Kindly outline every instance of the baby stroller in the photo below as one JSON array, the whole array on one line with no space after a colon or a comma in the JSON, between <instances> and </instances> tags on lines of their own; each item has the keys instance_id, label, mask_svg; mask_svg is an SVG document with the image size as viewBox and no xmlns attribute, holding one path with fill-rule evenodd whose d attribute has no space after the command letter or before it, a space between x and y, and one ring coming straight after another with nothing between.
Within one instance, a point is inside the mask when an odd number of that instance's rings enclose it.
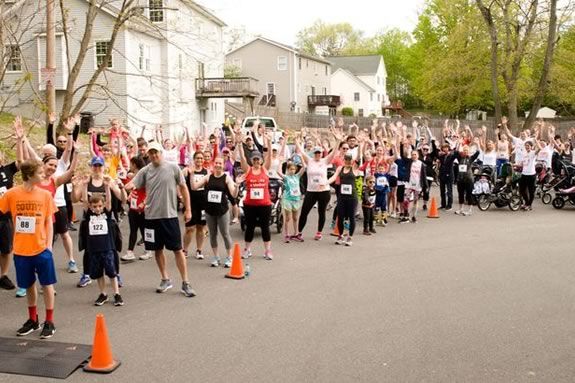
<instances>
[{"instance_id":1,"label":"baby stroller","mask_svg":"<svg viewBox=\"0 0 575 383\"><path fill-rule=\"evenodd\" d=\"M520 174L514 172L511 164L507 163L502 165L500 176L496 178L494 184L481 190L476 195L478 208L482 211L488 210L492 204L499 208L506 206L508 206L510 210L515 211L519 210L521 203L521 198L518 185ZM491 168L491 173L485 173L484 179L495 173Z\"/></svg>"},{"instance_id":2,"label":"baby stroller","mask_svg":"<svg viewBox=\"0 0 575 383\"><path fill-rule=\"evenodd\" d=\"M281 233L283 228L283 211L281 205L281 199L283 191L283 185L282 181L278 179L270 178L269 183L269 191L272 204L271 209L270 221L266 223L258 222L258 225L266 224L270 226L275 224L276 226L277 233ZM240 213L240 227L242 231L245 231L246 225L243 202L245 197L245 186L243 182L240 186L241 197L238 193Z\"/></svg>"},{"instance_id":3,"label":"baby stroller","mask_svg":"<svg viewBox=\"0 0 575 383\"><path fill-rule=\"evenodd\" d=\"M557 193L561 189L566 189L573 186L575 174L575 166L565 159L555 158L553 164L553 175L549 177L548 181L542 186L543 193L541 197L544 204L548 204L552 202L553 198L550 191L554 189Z\"/></svg>"}]
</instances>

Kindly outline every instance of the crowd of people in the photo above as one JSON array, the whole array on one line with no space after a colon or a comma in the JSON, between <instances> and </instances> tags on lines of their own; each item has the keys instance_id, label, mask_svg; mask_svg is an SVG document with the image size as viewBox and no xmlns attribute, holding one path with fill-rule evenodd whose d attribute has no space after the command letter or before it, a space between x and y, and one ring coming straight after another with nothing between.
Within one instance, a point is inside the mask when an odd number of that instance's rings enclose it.
<instances>
[{"instance_id":1,"label":"crowd of people","mask_svg":"<svg viewBox=\"0 0 575 383\"><path fill-rule=\"evenodd\" d=\"M0 287L27 299L29 318L16 334L23 337L40 328L36 279L41 287L46 311L41 337L48 338L54 335L54 288L57 278L52 251L54 240L61 239L65 251L67 273L80 273L77 287L86 287L96 279L99 293L93 304L100 306L112 299L115 306L122 306L120 265L154 257L161 277L157 292L162 294L173 287L167 268L165 250L173 252L181 281L180 291L188 298L197 295L189 281L186 258L205 259L205 239L209 238L212 267L232 267L232 240L229 226L240 223L244 232L243 258L247 259L260 252L266 260L274 260L270 226L273 221L282 228L284 243L323 240L328 210L332 206L331 226L337 245L352 246L358 218L363 220L363 236L375 235L377 226L384 227L394 218L400 223L417 223L419 210L427 210L433 184L439 184L440 209L452 211L454 184L458 193L456 215L469 216L473 211L477 166L492 169L494 177L502 173L505 164L511 164L520 175L519 185L523 210L531 211L535 193L537 164L553 174L557 159L566 158L575 163L575 130L564 140L553 127L540 121L532 131L524 130L514 137L504 118L491 140L485 127L476 131L447 120L439 138L424 124L415 120L410 128L400 122L375 122L371 128L364 130L355 125L344 127L342 118L330 124L328 137L306 128L278 135L257 122L248 130L242 130L239 124L217 128L206 138L185 129L180 137L165 137L161 127L152 130L142 127L138 138L113 119L109 128L89 130L89 158L81 158L78 115L63 121L60 134L55 137L55 115L50 115L46 143L38 152L28 141L20 117L15 118L16 161L7 164L0 152ZM70 230L78 230L78 249L83 252L81 273L76 261ZM315 207L317 219L312 239L304 236L310 213ZM259 226L264 250L254 247L254 232ZM120 225L125 216L128 222L127 247ZM16 284L8 277L12 255L16 272ZM136 256L139 237L146 250ZM15 186L14 177L20 171L23 184ZM76 220L73 207L79 205L83 208ZM225 248L223 261L219 249L220 237ZM179 227L183 216L184 232ZM112 297L108 296L107 280Z\"/></svg>"}]
</instances>

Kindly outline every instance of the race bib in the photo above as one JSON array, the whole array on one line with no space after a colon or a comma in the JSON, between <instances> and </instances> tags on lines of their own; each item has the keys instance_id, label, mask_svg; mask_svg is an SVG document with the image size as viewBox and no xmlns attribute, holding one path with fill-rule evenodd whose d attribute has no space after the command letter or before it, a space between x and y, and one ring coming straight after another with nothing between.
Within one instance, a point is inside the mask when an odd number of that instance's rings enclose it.
<instances>
[{"instance_id":1,"label":"race bib","mask_svg":"<svg viewBox=\"0 0 575 383\"><path fill-rule=\"evenodd\" d=\"M342 184L341 187L341 194L346 195L352 195L353 187L352 185L346 184Z\"/></svg>"},{"instance_id":2,"label":"race bib","mask_svg":"<svg viewBox=\"0 0 575 383\"><path fill-rule=\"evenodd\" d=\"M376 201L376 196L369 196L368 200L370 204L374 204Z\"/></svg>"},{"instance_id":3,"label":"race bib","mask_svg":"<svg viewBox=\"0 0 575 383\"><path fill-rule=\"evenodd\" d=\"M417 188L419 186L419 182L418 184L417 180L410 180L410 183L409 184L411 188Z\"/></svg>"},{"instance_id":4,"label":"race bib","mask_svg":"<svg viewBox=\"0 0 575 383\"><path fill-rule=\"evenodd\" d=\"M264 189L262 188L251 188L250 191L250 199L255 200L263 200L264 196Z\"/></svg>"},{"instance_id":5,"label":"race bib","mask_svg":"<svg viewBox=\"0 0 575 383\"><path fill-rule=\"evenodd\" d=\"M119 179L125 179L127 175L125 169L120 169L117 174Z\"/></svg>"},{"instance_id":6,"label":"race bib","mask_svg":"<svg viewBox=\"0 0 575 383\"><path fill-rule=\"evenodd\" d=\"M299 186L296 187L290 190L290 195L293 197L299 197L301 194L299 187Z\"/></svg>"},{"instance_id":7,"label":"race bib","mask_svg":"<svg viewBox=\"0 0 575 383\"><path fill-rule=\"evenodd\" d=\"M92 236L103 235L107 235L108 233L108 225L106 219L102 217L91 217L89 224L89 235Z\"/></svg>"},{"instance_id":8,"label":"race bib","mask_svg":"<svg viewBox=\"0 0 575 383\"><path fill-rule=\"evenodd\" d=\"M36 221L35 217L17 216L16 219L16 224L15 231L16 233L29 234L33 234L35 233L35 229Z\"/></svg>"},{"instance_id":9,"label":"race bib","mask_svg":"<svg viewBox=\"0 0 575 383\"><path fill-rule=\"evenodd\" d=\"M458 168L459 170L459 172L467 172L467 165L463 164L460 164Z\"/></svg>"},{"instance_id":10,"label":"race bib","mask_svg":"<svg viewBox=\"0 0 575 383\"><path fill-rule=\"evenodd\" d=\"M147 242L151 243L155 243L155 233L154 229L147 229L147 227L144 231L144 241Z\"/></svg>"},{"instance_id":11,"label":"race bib","mask_svg":"<svg viewBox=\"0 0 575 383\"><path fill-rule=\"evenodd\" d=\"M68 184L66 184L66 188L67 192L71 193L73 189L73 185L70 183Z\"/></svg>"},{"instance_id":12,"label":"race bib","mask_svg":"<svg viewBox=\"0 0 575 383\"><path fill-rule=\"evenodd\" d=\"M137 198L131 198L130 201L130 208L135 210L139 208L138 207Z\"/></svg>"},{"instance_id":13,"label":"race bib","mask_svg":"<svg viewBox=\"0 0 575 383\"><path fill-rule=\"evenodd\" d=\"M377 186L384 187L388 185L388 181L386 177L378 177L376 181Z\"/></svg>"},{"instance_id":14,"label":"race bib","mask_svg":"<svg viewBox=\"0 0 575 383\"><path fill-rule=\"evenodd\" d=\"M2 186L1 188L0 186L0 197L4 195L7 191L7 187L6 186Z\"/></svg>"},{"instance_id":15,"label":"race bib","mask_svg":"<svg viewBox=\"0 0 575 383\"><path fill-rule=\"evenodd\" d=\"M213 203L221 203L222 199L222 192L220 191L209 191L207 197L208 202Z\"/></svg>"},{"instance_id":16,"label":"race bib","mask_svg":"<svg viewBox=\"0 0 575 383\"><path fill-rule=\"evenodd\" d=\"M193 178L194 183L198 183L203 180L204 176L203 174L195 174L194 173ZM197 189L198 191L203 190L205 189L202 187Z\"/></svg>"},{"instance_id":17,"label":"race bib","mask_svg":"<svg viewBox=\"0 0 575 383\"><path fill-rule=\"evenodd\" d=\"M312 177L310 181L310 182L312 185L316 185L316 186L320 184L321 180L320 181L320 177Z\"/></svg>"}]
</instances>

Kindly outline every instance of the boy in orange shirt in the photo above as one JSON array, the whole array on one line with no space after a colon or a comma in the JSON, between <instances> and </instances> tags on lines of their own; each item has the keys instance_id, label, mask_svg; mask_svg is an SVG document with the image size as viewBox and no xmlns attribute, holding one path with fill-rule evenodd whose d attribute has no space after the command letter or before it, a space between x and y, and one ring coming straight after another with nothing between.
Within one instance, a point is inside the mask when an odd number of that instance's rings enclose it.
<instances>
[{"instance_id":1,"label":"boy in orange shirt","mask_svg":"<svg viewBox=\"0 0 575 383\"><path fill-rule=\"evenodd\" d=\"M43 164L33 160L29 160L22 163L20 168L24 184L8 190L0 199L0 212L11 213L14 226L14 262L18 286L27 289L27 298L29 318L17 332L17 336L25 336L40 328L36 306L37 302L36 275L43 289L43 294L46 311L46 317L40 337L43 339L52 337L56 333L53 321L54 301L54 285L56 281L56 276L52 253L53 229L52 218L57 209L50 193L37 187L43 176Z\"/></svg>"}]
</instances>

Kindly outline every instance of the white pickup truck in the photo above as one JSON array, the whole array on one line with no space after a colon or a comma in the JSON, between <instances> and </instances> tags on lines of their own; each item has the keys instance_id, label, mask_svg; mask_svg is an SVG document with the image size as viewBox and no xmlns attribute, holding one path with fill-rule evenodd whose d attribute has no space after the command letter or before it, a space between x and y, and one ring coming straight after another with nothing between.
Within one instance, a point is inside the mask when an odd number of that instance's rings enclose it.
<instances>
[{"instance_id":1,"label":"white pickup truck","mask_svg":"<svg viewBox=\"0 0 575 383\"><path fill-rule=\"evenodd\" d=\"M278 125L273 117L249 116L244 119L241 128L243 134L246 135L251 131L253 126L256 122L263 123L265 126L266 131L270 132L272 139L272 143L278 143L279 139L283 134L283 130L279 129Z\"/></svg>"}]
</instances>

